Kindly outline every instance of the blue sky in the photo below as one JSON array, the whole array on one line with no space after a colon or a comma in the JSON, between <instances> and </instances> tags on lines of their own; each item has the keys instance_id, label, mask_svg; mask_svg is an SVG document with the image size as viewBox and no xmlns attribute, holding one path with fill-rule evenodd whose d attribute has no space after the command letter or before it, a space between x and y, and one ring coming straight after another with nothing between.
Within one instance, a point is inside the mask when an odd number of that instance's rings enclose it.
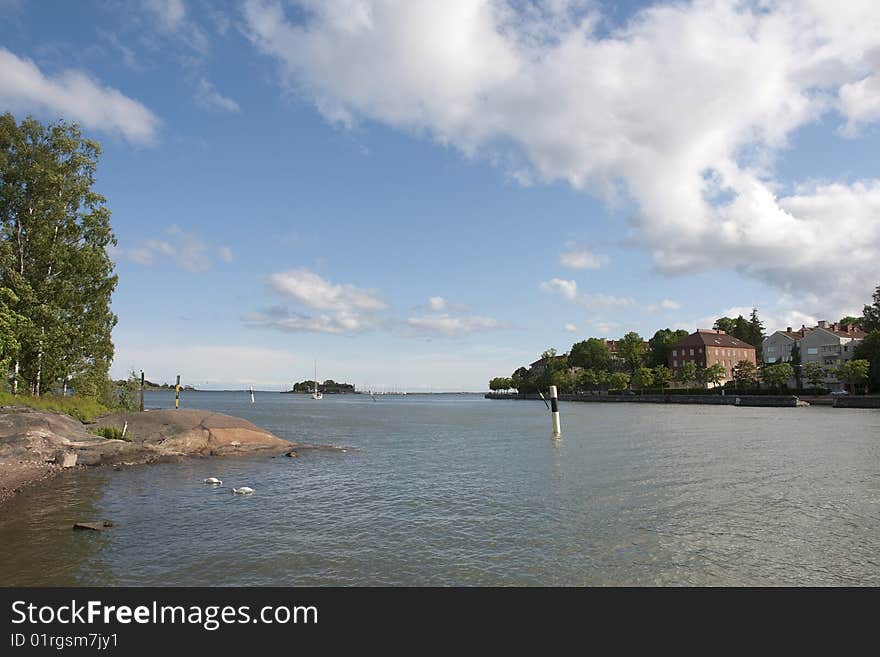
<instances>
[{"instance_id":1,"label":"blue sky","mask_svg":"<svg viewBox=\"0 0 880 657\"><path fill-rule=\"evenodd\" d=\"M175 0L52 2L2 0L0 4L0 110L79 122L105 148L98 175L118 240L114 375L142 367L153 381L183 380L204 388L279 388L310 376L316 359L320 378L415 390L479 390L552 346L562 351L586 336L615 338L632 329L648 338L658 327L705 328L718 316L757 307L770 330L859 312L879 282L880 233L880 13L873 4L686 2L675 3L527 2L211 2Z\"/></svg>"}]
</instances>

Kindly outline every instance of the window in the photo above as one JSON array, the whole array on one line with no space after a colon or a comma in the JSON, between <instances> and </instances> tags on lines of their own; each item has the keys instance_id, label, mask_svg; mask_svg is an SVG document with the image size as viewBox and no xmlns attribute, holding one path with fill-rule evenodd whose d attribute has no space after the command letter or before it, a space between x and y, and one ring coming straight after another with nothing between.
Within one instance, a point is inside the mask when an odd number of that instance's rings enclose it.
<instances>
[{"instance_id":1,"label":"window","mask_svg":"<svg viewBox=\"0 0 880 657\"><path fill-rule=\"evenodd\" d=\"M694 356L694 349L691 348L690 351L690 355L693 356Z\"/></svg>"},{"instance_id":2,"label":"window","mask_svg":"<svg viewBox=\"0 0 880 657\"><path fill-rule=\"evenodd\" d=\"M807 349L807 354L812 355L817 355L818 353L818 348L814 347L811 347Z\"/></svg>"},{"instance_id":3,"label":"window","mask_svg":"<svg viewBox=\"0 0 880 657\"><path fill-rule=\"evenodd\" d=\"M673 356L677 356L677 351L675 350L673 350L672 353Z\"/></svg>"},{"instance_id":4,"label":"window","mask_svg":"<svg viewBox=\"0 0 880 657\"><path fill-rule=\"evenodd\" d=\"M678 367L678 362L677 360L673 360L673 367L676 368ZM675 353L674 351L673 353Z\"/></svg>"}]
</instances>

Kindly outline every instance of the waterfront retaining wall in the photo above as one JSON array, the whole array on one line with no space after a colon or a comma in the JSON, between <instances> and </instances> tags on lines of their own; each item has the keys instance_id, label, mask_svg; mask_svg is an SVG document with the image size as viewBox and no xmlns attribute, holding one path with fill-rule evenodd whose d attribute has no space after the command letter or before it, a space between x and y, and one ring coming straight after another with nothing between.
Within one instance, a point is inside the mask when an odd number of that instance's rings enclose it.
<instances>
[{"instance_id":1,"label":"waterfront retaining wall","mask_svg":"<svg viewBox=\"0 0 880 657\"><path fill-rule=\"evenodd\" d=\"M757 407L798 407L798 397L785 395L774 396L768 395L702 395L662 394L639 395L577 394L559 394L559 401L614 403L658 403L683 404L723 405ZM535 393L518 394L514 393L490 393L485 394L486 398L493 399L540 400L540 396Z\"/></svg>"}]
</instances>

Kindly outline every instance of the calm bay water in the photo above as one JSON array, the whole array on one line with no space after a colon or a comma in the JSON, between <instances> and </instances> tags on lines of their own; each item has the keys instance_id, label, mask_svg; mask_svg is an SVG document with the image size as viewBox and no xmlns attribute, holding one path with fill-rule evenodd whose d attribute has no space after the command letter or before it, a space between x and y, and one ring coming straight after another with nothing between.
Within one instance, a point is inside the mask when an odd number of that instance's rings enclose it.
<instances>
[{"instance_id":1,"label":"calm bay water","mask_svg":"<svg viewBox=\"0 0 880 657\"><path fill-rule=\"evenodd\" d=\"M115 471L102 468L67 474L0 507L0 585L880 585L880 411L823 408L779 409L621 404L561 404L564 437L550 440L550 418L541 402L495 401L464 395L387 397L329 396L318 402L303 396L258 392L252 406L246 393L187 393L181 404L238 415L293 441L356 446L347 453L308 451L300 459L257 457L191 460ZM73 521L111 518L117 526L102 533L70 531ZM173 407L173 392L148 393L147 407ZM232 496L232 486L253 486L253 496ZM209 475L223 479L223 488L212 488L201 483Z\"/></svg>"}]
</instances>

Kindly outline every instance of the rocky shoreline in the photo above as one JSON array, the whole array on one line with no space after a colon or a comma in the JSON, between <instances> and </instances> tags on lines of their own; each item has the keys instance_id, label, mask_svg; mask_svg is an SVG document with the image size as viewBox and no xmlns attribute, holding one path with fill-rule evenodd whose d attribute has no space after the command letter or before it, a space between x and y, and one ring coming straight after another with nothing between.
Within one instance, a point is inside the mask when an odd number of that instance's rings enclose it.
<instances>
[{"instance_id":1,"label":"rocky shoreline","mask_svg":"<svg viewBox=\"0 0 880 657\"><path fill-rule=\"evenodd\" d=\"M16 406L0 408L0 504L26 487L50 479L62 471L77 468L103 466L121 467L186 458L260 453L297 455L294 450L315 447L285 440L243 419L209 411L193 409L115 413L87 425L65 415ZM94 433L104 427L126 428L124 440L108 439Z\"/></svg>"}]
</instances>

